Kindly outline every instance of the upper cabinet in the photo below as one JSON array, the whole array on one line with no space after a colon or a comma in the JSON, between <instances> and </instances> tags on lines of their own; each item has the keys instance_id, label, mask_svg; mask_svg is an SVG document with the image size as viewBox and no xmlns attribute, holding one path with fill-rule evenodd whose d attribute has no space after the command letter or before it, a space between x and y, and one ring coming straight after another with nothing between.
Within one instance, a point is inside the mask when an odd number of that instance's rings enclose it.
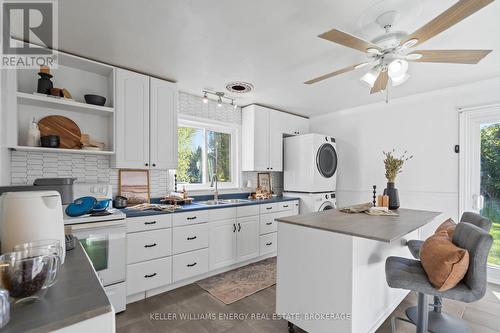
<instances>
[{"instance_id":1,"label":"upper cabinet","mask_svg":"<svg viewBox=\"0 0 500 333\"><path fill-rule=\"evenodd\" d=\"M152 168L167 169L173 169L177 168L177 158L178 154L177 143L177 128L178 122L177 118L178 102L178 93L176 84L154 78L150 78L150 159Z\"/></svg>"},{"instance_id":2,"label":"upper cabinet","mask_svg":"<svg viewBox=\"0 0 500 333\"><path fill-rule=\"evenodd\" d=\"M250 105L242 109L242 171L283 171L283 136L296 135L308 133L309 129L309 119L257 105Z\"/></svg>"},{"instance_id":3,"label":"upper cabinet","mask_svg":"<svg viewBox=\"0 0 500 333\"><path fill-rule=\"evenodd\" d=\"M116 136L114 166L118 168L131 168L136 169L149 167L149 118L150 114L149 109L149 77L141 74L121 69L116 69L116 113L115 118Z\"/></svg>"},{"instance_id":4,"label":"upper cabinet","mask_svg":"<svg viewBox=\"0 0 500 333\"><path fill-rule=\"evenodd\" d=\"M176 84L122 69L116 69L116 123L115 127L116 137L116 151L113 161L113 166L117 168L152 169L174 169L177 165L177 89Z\"/></svg>"}]
</instances>

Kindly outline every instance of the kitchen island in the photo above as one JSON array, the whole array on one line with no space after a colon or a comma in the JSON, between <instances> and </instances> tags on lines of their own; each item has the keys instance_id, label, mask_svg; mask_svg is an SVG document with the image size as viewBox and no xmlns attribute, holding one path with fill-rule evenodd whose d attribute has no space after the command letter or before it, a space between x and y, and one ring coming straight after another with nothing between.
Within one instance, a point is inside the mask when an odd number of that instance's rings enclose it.
<instances>
[{"instance_id":1,"label":"kitchen island","mask_svg":"<svg viewBox=\"0 0 500 333\"><path fill-rule=\"evenodd\" d=\"M332 210L278 219L278 248L276 312L286 320L310 333L334 332L359 333L375 332L405 297L409 291L388 288L385 277L385 259L390 256L411 257L406 245L407 240L419 238L419 229L434 220L441 213L428 211L399 209L399 216L371 216L364 214L347 214L336 210Z\"/></svg>"}]
</instances>

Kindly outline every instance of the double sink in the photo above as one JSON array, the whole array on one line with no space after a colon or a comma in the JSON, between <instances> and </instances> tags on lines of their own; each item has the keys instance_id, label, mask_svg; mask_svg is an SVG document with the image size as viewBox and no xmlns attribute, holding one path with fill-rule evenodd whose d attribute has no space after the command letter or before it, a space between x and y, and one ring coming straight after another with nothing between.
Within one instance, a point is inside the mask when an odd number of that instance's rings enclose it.
<instances>
[{"instance_id":1,"label":"double sink","mask_svg":"<svg viewBox=\"0 0 500 333\"><path fill-rule=\"evenodd\" d=\"M222 200L211 200L194 202L194 203L202 205L211 206L217 205L221 205L236 204L250 202L250 200L244 199L226 199Z\"/></svg>"}]
</instances>

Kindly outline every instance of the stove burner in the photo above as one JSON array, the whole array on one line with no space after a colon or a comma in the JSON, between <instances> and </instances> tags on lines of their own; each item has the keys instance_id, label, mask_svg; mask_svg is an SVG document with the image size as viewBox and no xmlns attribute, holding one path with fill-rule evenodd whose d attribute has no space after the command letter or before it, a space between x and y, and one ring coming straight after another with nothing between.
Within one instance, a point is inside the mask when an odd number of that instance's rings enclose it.
<instances>
[{"instance_id":1,"label":"stove burner","mask_svg":"<svg viewBox=\"0 0 500 333\"><path fill-rule=\"evenodd\" d=\"M91 213L89 216L91 217L95 217L106 216L112 215L112 213L106 210L104 211Z\"/></svg>"}]
</instances>

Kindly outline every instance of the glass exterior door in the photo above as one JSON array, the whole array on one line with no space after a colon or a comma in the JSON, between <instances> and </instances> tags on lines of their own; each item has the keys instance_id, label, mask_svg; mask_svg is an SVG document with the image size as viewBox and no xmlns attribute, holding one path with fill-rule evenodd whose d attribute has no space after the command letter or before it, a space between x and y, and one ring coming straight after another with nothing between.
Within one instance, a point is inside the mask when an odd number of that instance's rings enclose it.
<instances>
[{"instance_id":1,"label":"glass exterior door","mask_svg":"<svg viewBox=\"0 0 500 333\"><path fill-rule=\"evenodd\" d=\"M489 264L500 267L500 122L494 122L492 123L485 123L480 125L480 155L481 160L480 175L480 214L488 218L493 222L491 232L494 239L493 246L488 259Z\"/></svg>"}]
</instances>

